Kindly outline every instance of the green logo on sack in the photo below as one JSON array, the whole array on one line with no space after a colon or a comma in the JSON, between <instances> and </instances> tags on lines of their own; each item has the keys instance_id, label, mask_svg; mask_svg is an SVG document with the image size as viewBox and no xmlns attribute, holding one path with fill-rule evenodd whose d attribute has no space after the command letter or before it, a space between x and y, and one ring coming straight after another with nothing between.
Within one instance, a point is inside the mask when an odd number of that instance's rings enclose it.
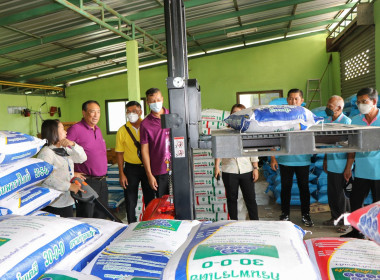
<instances>
[{"instance_id":1,"label":"green logo on sack","mask_svg":"<svg viewBox=\"0 0 380 280\"><path fill-rule=\"evenodd\" d=\"M1 238L0 236L0 246L1 246L8 242L9 241L11 240L7 238Z\"/></svg>"},{"instance_id":2,"label":"green logo on sack","mask_svg":"<svg viewBox=\"0 0 380 280\"><path fill-rule=\"evenodd\" d=\"M169 220L153 220L151 221L141 222L133 229L136 230L140 230L150 228L157 228L174 231L177 231L181 223L181 221Z\"/></svg>"},{"instance_id":3,"label":"green logo on sack","mask_svg":"<svg viewBox=\"0 0 380 280\"><path fill-rule=\"evenodd\" d=\"M334 274L334 279L339 280L344 280L365 279L372 279L377 278L375 279L380 279L380 270L365 269L351 268L332 268L333 276Z\"/></svg>"},{"instance_id":4,"label":"green logo on sack","mask_svg":"<svg viewBox=\"0 0 380 280\"><path fill-rule=\"evenodd\" d=\"M228 244L222 243L224 244L217 244L199 245L194 255L194 260L201 259L214 256L239 255L241 254L250 255L269 256L267 257L279 258L278 252L276 246L257 244Z\"/></svg>"}]
</instances>

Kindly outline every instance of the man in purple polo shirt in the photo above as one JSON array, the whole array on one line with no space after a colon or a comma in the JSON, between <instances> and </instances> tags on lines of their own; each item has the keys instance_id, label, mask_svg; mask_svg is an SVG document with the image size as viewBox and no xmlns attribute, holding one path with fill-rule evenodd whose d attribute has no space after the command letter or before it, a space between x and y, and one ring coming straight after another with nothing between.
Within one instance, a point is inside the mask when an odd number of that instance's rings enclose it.
<instances>
[{"instance_id":1,"label":"man in purple polo shirt","mask_svg":"<svg viewBox=\"0 0 380 280\"><path fill-rule=\"evenodd\" d=\"M67 138L68 139L77 143L84 148L88 160L81 164L75 164L75 175L81 177L100 195L98 199L106 208L108 204L108 187L106 182L107 164L107 156L106 145L100 129L97 125L100 117L100 106L98 102L90 99L82 104L82 113L83 117L81 121L75 124L68 129ZM78 201L76 204L76 217L106 218L105 213L93 203L86 203Z\"/></svg>"},{"instance_id":2,"label":"man in purple polo shirt","mask_svg":"<svg viewBox=\"0 0 380 280\"><path fill-rule=\"evenodd\" d=\"M170 129L161 129L161 114L169 114L169 110L163 107L163 96L159 89L155 88L151 88L146 91L146 96L151 112L142 122L140 126L140 138L142 158L148 179L151 188L156 191L156 196L159 197L169 193L168 172L171 155L170 152Z\"/></svg>"}]
</instances>

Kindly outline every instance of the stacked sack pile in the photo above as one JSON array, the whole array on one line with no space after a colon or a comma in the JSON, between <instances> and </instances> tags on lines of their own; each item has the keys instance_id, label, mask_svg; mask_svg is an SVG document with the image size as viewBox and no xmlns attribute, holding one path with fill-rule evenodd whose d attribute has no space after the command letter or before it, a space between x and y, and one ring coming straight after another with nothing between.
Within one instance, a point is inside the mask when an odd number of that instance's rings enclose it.
<instances>
[{"instance_id":1,"label":"stacked sack pile","mask_svg":"<svg viewBox=\"0 0 380 280\"><path fill-rule=\"evenodd\" d=\"M113 165L109 164L108 166L106 180L107 181L109 194L108 199L108 207L111 209L118 209L121 204L125 201L124 190L120 184L119 179L119 171L117 163ZM137 221L141 221L143 212L145 209L145 204L143 199L143 195L141 185L139 185L138 193L138 197L136 209Z\"/></svg>"},{"instance_id":2,"label":"stacked sack pile","mask_svg":"<svg viewBox=\"0 0 380 280\"><path fill-rule=\"evenodd\" d=\"M228 218L225 190L222 179L218 180L215 179L214 168L214 164L215 160L212 156L211 149L193 149L194 169L194 175L196 219L204 221L212 221L227 220ZM226 128L226 125L224 119L230 115L228 111L213 109L207 109L202 111L202 129L201 134L206 135L211 135L211 131L219 129ZM246 208L243 201L241 192L239 191L238 209L239 211L239 219L246 219Z\"/></svg>"},{"instance_id":3,"label":"stacked sack pile","mask_svg":"<svg viewBox=\"0 0 380 280\"><path fill-rule=\"evenodd\" d=\"M38 153L43 146L45 145L46 141L23 133L7 131L0 131L0 216L11 214L24 215L30 215L39 210L47 206L59 196L61 195L61 192L49 188L38 186L39 183L49 176L53 169L52 165L42 160L31 157Z\"/></svg>"}]
</instances>

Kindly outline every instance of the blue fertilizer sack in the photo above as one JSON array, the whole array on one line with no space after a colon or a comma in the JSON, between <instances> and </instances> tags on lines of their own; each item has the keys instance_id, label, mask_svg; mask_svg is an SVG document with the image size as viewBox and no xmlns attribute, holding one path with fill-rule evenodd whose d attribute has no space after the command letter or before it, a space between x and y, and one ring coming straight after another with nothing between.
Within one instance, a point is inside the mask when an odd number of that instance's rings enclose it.
<instances>
[{"instance_id":1,"label":"blue fertilizer sack","mask_svg":"<svg viewBox=\"0 0 380 280\"><path fill-rule=\"evenodd\" d=\"M322 119L324 118L315 116L311 111L301 106L283 105L262 105L248 108L237 112L229 116L225 121L229 126L241 132L257 132L255 133L266 132L295 131L306 130L311 126L324 120Z\"/></svg>"},{"instance_id":2,"label":"blue fertilizer sack","mask_svg":"<svg viewBox=\"0 0 380 280\"><path fill-rule=\"evenodd\" d=\"M42 277L37 280L101 280L100 278L93 276L88 275L75 271L67 271L54 269L52 270L47 272L41 276Z\"/></svg>"},{"instance_id":3,"label":"blue fertilizer sack","mask_svg":"<svg viewBox=\"0 0 380 280\"><path fill-rule=\"evenodd\" d=\"M7 131L0 131L0 165L4 164L8 164L25 158L29 158L33 156L38 153L41 148L45 145L46 141L29 135L17 132Z\"/></svg>"},{"instance_id":4,"label":"blue fertilizer sack","mask_svg":"<svg viewBox=\"0 0 380 280\"><path fill-rule=\"evenodd\" d=\"M39 216L17 216L11 215L4 219L0 219L0 235L1 239L0 254L0 279L5 280L25 279L32 280L36 280L45 272L81 246L99 234L97 229L87 224L75 220L55 217Z\"/></svg>"},{"instance_id":5,"label":"blue fertilizer sack","mask_svg":"<svg viewBox=\"0 0 380 280\"><path fill-rule=\"evenodd\" d=\"M43 180L48 177L53 170L53 166L46 162L39 159L33 158L27 158L7 165L1 166L0 171L0 200L7 196L25 187L37 184Z\"/></svg>"}]
</instances>

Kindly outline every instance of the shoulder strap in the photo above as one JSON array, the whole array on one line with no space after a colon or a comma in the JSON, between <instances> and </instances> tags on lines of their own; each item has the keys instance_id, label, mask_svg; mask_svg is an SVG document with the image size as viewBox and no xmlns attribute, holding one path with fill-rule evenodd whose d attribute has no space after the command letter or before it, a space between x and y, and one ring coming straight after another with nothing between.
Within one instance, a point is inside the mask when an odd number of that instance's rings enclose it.
<instances>
[{"instance_id":1,"label":"shoulder strap","mask_svg":"<svg viewBox=\"0 0 380 280\"><path fill-rule=\"evenodd\" d=\"M128 133L132 139L134 143L138 150L139 149L140 149L141 146L139 142L137 141L132 132L127 126L125 123L125 127Z\"/></svg>"}]
</instances>

